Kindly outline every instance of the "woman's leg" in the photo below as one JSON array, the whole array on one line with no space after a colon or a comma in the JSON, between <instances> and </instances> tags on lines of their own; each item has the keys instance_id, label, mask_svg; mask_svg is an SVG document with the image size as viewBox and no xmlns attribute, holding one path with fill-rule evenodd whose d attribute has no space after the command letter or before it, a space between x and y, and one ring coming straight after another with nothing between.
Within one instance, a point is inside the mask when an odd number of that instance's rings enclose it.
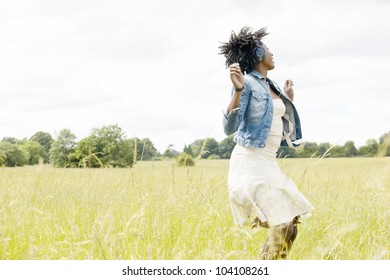
<instances>
[{"instance_id":1,"label":"woman's leg","mask_svg":"<svg viewBox=\"0 0 390 280\"><path fill-rule=\"evenodd\" d=\"M286 259L289 251L298 233L297 229L297 225L295 219L289 223L282 224L271 227L268 232L268 236L263 246L260 258L264 260Z\"/></svg>"},{"instance_id":2,"label":"woman's leg","mask_svg":"<svg viewBox=\"0 0 390 280\"><path fill-rule=\"evenodd\" d=\"M297 216L292 222L292 233L290 237L287 241L287 249L289 252L297 236L298 232L298 224L299 222Z\"/></svg>"}]
</instances>

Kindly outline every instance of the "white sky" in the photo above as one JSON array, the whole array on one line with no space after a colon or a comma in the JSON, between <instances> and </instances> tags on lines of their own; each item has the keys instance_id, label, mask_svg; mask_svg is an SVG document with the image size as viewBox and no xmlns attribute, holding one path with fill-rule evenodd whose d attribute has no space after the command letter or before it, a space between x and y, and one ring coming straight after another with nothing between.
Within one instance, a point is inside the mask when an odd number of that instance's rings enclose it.
<instances>
[{"instance_id":1,"label":"white sky","mask_svg":"<svg viewBox=\"0 0 390 280\"><path fill-rule=\"evenodd\" d=\"M62 128L69 128L80 139L89 135L91 128L117 123L129 137L150 138L161 153L171 143L178 150L200 138L213 137L219 141L225 138L222 128L222 112L229 102L231 85L223 57L218 55L220 42L227 41L232 30L237 31L245 25L255 28L267 27L270 34L263 40L273 53L276 68L267 75L281 86L286 78L293 78L295 86L295 102L300 114L305 140L343 145L348 140L353 140L360 147L370 138L377 139L390 129L389 114L390 96L390 1L383 0L293 1L281 0L263 1L259 0L175 1L171 0L107 1L1 0L0 5L0 139L6 136L19 138L30 137L37 131L46 131L55 136Z\"/></svg>"}]
</instances>

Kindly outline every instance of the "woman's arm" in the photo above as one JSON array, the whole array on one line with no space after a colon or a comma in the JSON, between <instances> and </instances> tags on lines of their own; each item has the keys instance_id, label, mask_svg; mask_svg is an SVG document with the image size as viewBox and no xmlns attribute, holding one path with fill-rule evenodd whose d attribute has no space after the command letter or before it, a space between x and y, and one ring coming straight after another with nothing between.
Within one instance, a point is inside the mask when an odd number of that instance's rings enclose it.
<instances>
[{"instance_id":1,"label":"woman's arm","mask_svg":"<svg viewBox=\"0 0 390 280\"><path fill-rule=\"evenodd\" d=\"M232 96L231 100L226 111L226 115L224 112L223 124L225 135L230 135L236 132L245 113L246 109L248 105L250 94L250 88L247 86L245 86L245 80L243 75L239 67L238 63L230 65L230 75L232 83L233 83Z\"/></svg>"},{"instance_id":2,"label":"woman's arm","mask_svg":"<svg viewBox=\"0 0 390 280\"><path fill-rule=\"evenodd\" d=\"M239 106L242 92L244 88L245 82L244 77L242 73L238 63L233 63L235 64L230 65L229 70L230 68L230 78L232 82L235 89L230 103L227 109L227 114L229 115L231 111Z\"/></svg>"}]
</instances>

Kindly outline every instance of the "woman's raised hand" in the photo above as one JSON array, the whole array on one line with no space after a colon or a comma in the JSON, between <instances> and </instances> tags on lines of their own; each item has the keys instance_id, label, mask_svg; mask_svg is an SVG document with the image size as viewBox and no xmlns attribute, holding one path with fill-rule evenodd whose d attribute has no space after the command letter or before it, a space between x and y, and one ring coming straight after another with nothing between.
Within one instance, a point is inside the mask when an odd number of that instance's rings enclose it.
<instances>
[{"instance_id":1,"label":"woman's raised hand","mask_svg":"<svg viewBox=\"0 0 390 280\"><path fill-rule=\"evenodd\" d=\"M229 66L230 72L230 78L232 82L234 87L237 89L241 89L243 88L245 83L244 76L241 71L240 67L238 63L234 63Z\"/></svg>"},{"instance_id":2,"label":"woman's raised hand","mask_svg":"<svg viewBox=\"0 0 390 280\"><path fill-rule=\"evenodd\" d=\"M290 99L292 102L294 98L294 91L293 86L294 84L292 80L290 79L289 79L285 81L284 87L284 91Z\"/></svg>"}]
</instances>

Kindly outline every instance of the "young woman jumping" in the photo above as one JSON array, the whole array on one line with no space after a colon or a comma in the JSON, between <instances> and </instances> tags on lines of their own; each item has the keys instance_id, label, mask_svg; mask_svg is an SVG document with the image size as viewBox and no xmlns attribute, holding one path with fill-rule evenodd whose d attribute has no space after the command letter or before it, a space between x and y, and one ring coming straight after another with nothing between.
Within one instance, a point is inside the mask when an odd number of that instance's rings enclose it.
<instances>
[{"instance_id":1,"label":"young woman jumping","mask_svg":"<svg viewBox=\"0 0 390 280\"><path fill-rule=\"evenodd\" d=\"M300 146L302 135L299 117L293 102L294 96L293 83L290 79L285 82L283 91L267 77L268 71L274 69L273 55L266 45L262 42L262 38L268 34L265 28L255 31L248 27L243 27L238 34L232 32L229 42L220 45L220 53L225 56L227 66L230 70L230 78L233 85L230 102L223 120L224 130L227 135L236 134L234 140L236 144L231 156L229 168L228 182L230 203L235 223L239 225L252 221L252 227L259 226L269 228L268 235L261 252L261 259L285 259L298 233L297 225L302 218L309 217L314 208L298 189L294 183L281 170L276 160L276 155L280 145L288 145L292 147Z\"/></svg>"}]
</instances>

